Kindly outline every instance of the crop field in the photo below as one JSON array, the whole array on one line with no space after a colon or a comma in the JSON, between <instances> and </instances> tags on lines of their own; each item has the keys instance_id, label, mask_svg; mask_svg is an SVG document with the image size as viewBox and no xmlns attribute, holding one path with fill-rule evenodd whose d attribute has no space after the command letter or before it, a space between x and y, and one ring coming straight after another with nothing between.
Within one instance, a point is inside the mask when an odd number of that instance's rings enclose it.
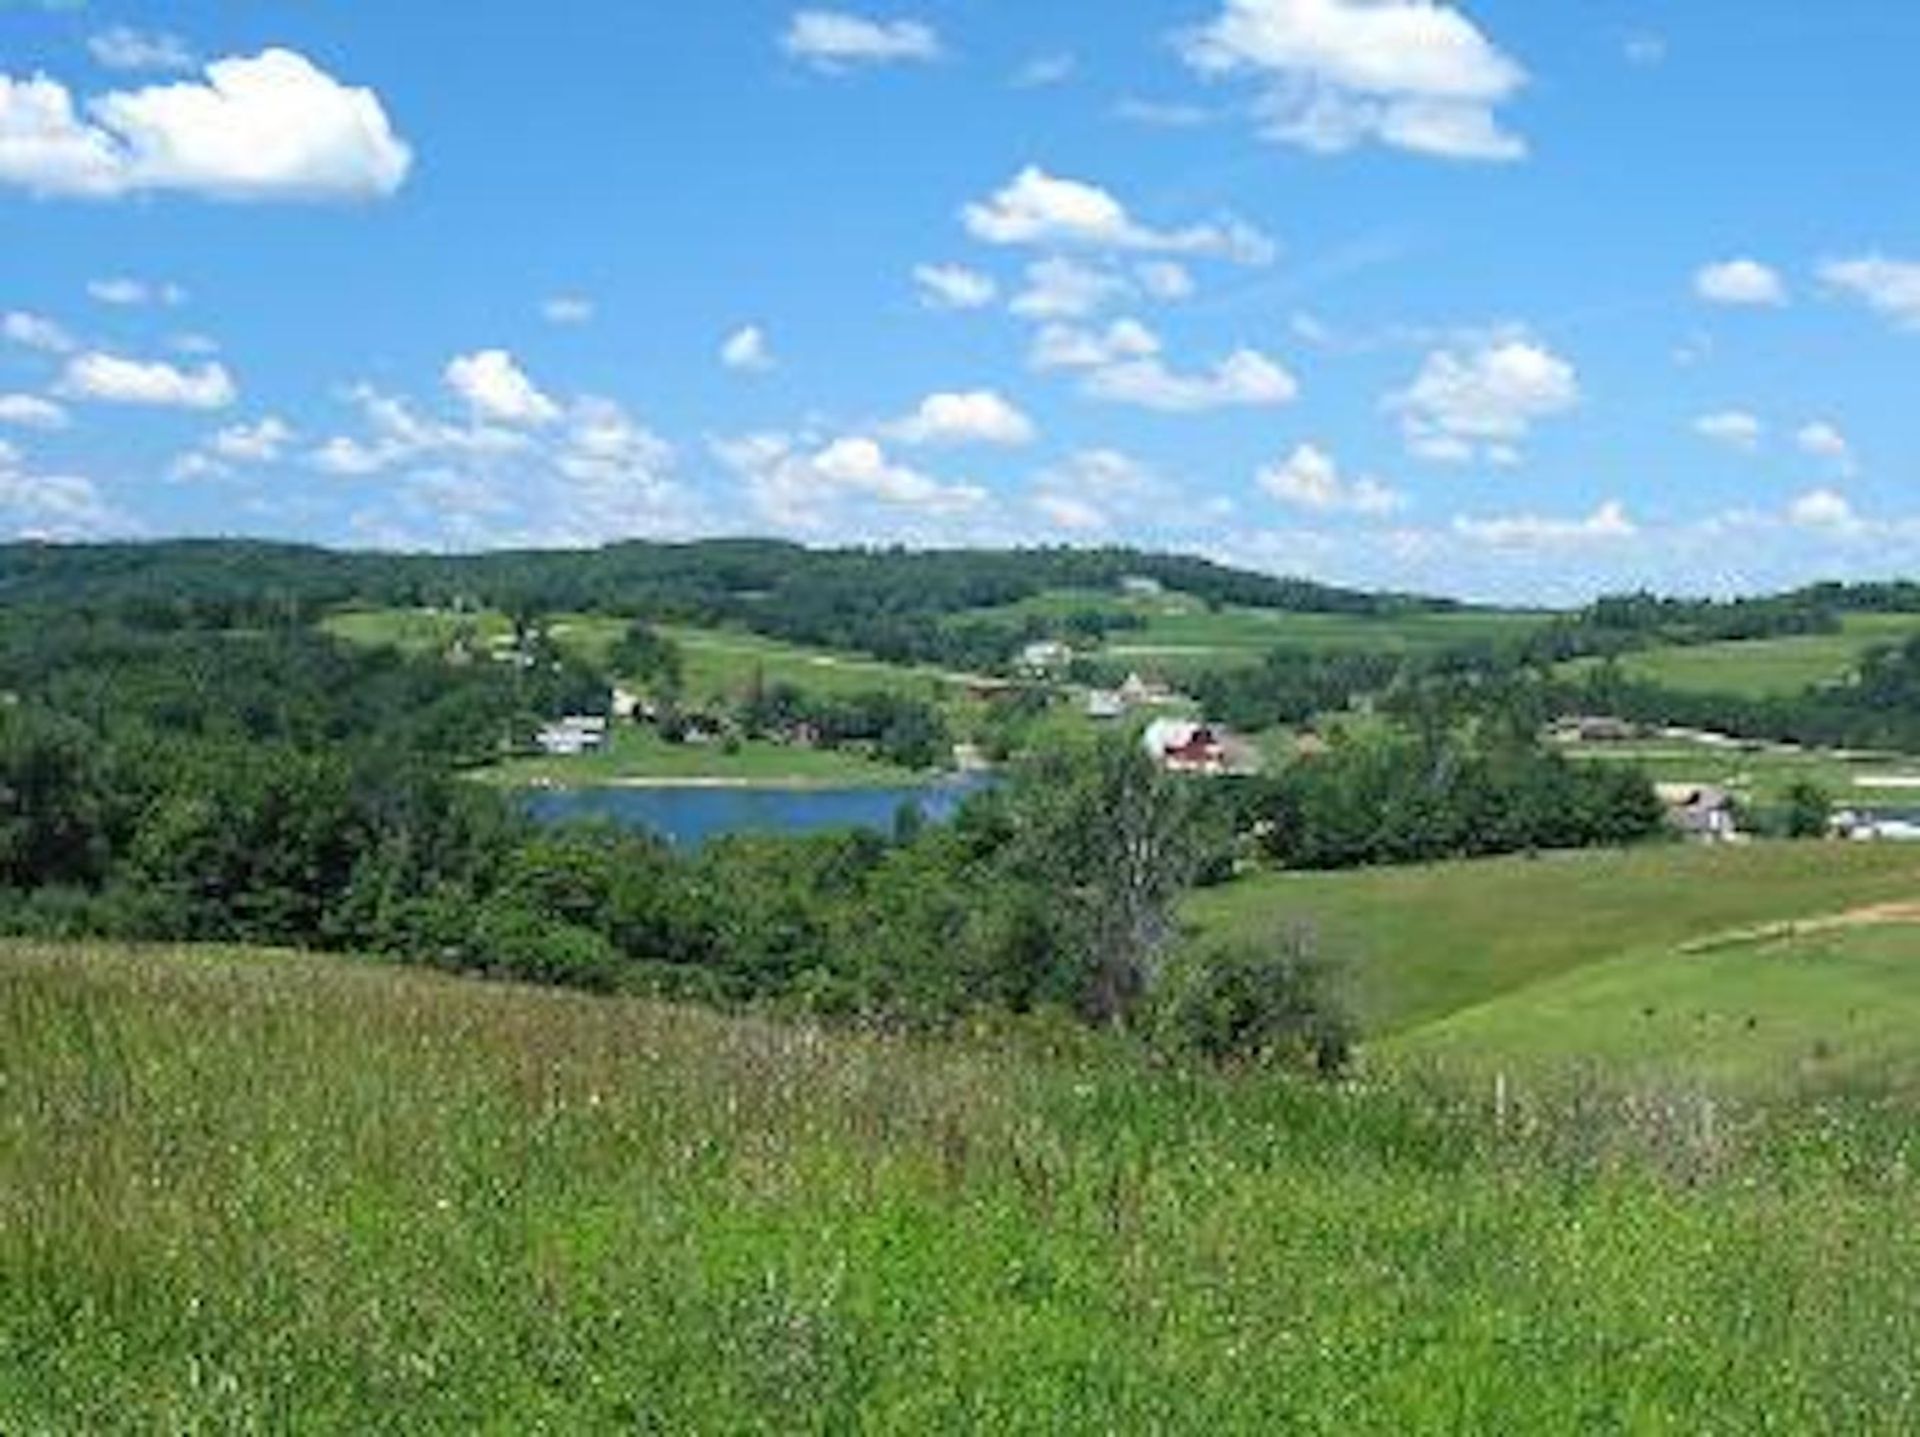
<instances>
[{"instance_id":1,"label":"crop field","mask_svg":"<svg viewBox=\"0 0 1920 1437\"><path fill-rule=\"evenodd\" d=\"M1304 1432L1910 1430L1920 1421L1910 1125L1862 1101L1715 1119L1691 1098L1528 1109L1524 1127L1487 1108L1364 1083L1336 1090L1278 1077L1181 1074L1080 1034L888 1039L275 953L0 947L0 1430L1299 1431Z\"/></svg>"},{"instance_id":2,"label":"crop field","mask_svg":"<svg viewBox=\"0 0 1920 1437\"><path fill-rule=\"evenodd\" d=\"M1845 682L1857 669L1862 655L1876 644L1897 642L1920 633L1920 615L1890 614L1845 615L1841 633L1653 649L1621 657L1620 666L1629 677L1687 691L1758 697L1790 695L1815 687ZM1583 660L1567 666L1572 673L1591 666L1593 661Z\"/></svg>"}]
</instances>

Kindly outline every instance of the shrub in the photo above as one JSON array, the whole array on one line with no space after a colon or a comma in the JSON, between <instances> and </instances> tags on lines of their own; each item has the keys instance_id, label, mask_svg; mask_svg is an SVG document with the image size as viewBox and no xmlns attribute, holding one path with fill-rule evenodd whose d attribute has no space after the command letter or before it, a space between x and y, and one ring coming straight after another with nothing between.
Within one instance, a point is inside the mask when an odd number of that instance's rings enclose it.
<instances>
[{"instance_id":1,"label":"shrub","mask_svg":"<svg viewBox=\"0 0 1920 1437\"><path fill-rule=\"evenodd\" d=\"M1178 1055L1191 1055L1222 1065L1276 1065L1334 1075L1345 1067L1351 1056L1354 1027L1336 990L1333 967L1320 956L1313 934L1302 927L1285 932L1269 946L1238 944L1194 952L1168 968L1156 998L1154 1032L1161 1047Z\"/></svg>"}]
</instances>

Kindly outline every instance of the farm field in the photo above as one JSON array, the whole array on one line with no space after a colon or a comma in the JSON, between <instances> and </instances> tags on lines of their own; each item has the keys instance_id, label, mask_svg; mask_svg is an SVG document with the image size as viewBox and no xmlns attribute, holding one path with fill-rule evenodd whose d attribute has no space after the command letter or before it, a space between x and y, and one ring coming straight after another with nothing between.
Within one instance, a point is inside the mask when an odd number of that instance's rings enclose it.
<instances>
[{"instance_id":1,"label":"farm field","mask_svg":"<svg viewBox=\"0 0 1920 1437\"><path fill-rule=\"evenodd\" d=\"M785 682L810 693L827 695L887 691L937 702L958 697L965 678L930 667L897 665L866 657L788 644L742 631L702 629L663 624L658 630L681 647L686 663L686 682L690 698L720 700L742 698L757 680L769 685Z\"/></svg>"},{"instance_id":2,"label":"farm field","mask_svg":"<svg viewBox=\"0 0 1920 1437\"><path fill-rule=\"evenodd\" d=\"M1260 876L1199 893L1186 914L1201 941L1260 939L1298 922L1310 925L1332 957L1351 968L1354 1001L1369 1032L1393 1035L1590 965L1642 950L1662 950L1751 925L1817 916L1880 903L1920 900L1920 852L1899 845L1761 844L1725 848L1670 846L1347 873Z\"/></svg>"},{"instance_id":3,"label":"farm field","mask_svg":"<svg viewBox=\"0 0 1920 1437\"><path fill-rule=\"evenodd\" d=\"M1631 678L1687 691L1758 697L1791 695L1812 687L1844 682L1856 670L1862 655L1876 644L1897 642L1920 633L1920 614L1853 614L1844 616L1841 633L1653 649L1620 657L1621 670ZM1575 674L1594 666L1595 660L1578 660L1566 667Z\"/></svg>"},{"instance_id":4,"label":"farm field","mask_svg":"<svg viewBox=\"0 0 1920 1437\"><path fill-rule=\"evenodd\" d=\"M1544 614L1521 611L1473 611L1440 614L1412 613L1387 618L1301 613L1230 607L1211 612L1201 601L1176 593L1137 598L1093 590L1057 590L999 609L976 611L979 615L1017 618L1035 614L1058 620L1077 612L1131 613L1143 619L1146 627L1111 632L1101 652L1114 660L1138 660L1170 672L1204 663L1257 662L1276 647L1290 646L1321 650L1354 649L1393 653L1425 651L1450 645L1522 634L1543 621Z\"/></svg>"},{"instance_id":5,"label":"farm field","mask_svg":"<svg viewBox=\"0 0 1920 1437\"><path fill-rule=\"evenodd\" d=\"M1232 1431L1905 1430L1920 1422L1913 1284L1920 1275L1903 1123L1831 1104L1702 1131L1599 1108L1533 1110L1530 1134L1498 1129L1484 1108L1432 1104L1374 1083L1334 1090L1283 1078L1182 1075L1083 1036L1061 1053L1026 1039L889 1040L285 954L12 945L0 949L0 1075L9 1099L0 1150L0 1430L248 1429L409 1430Z\"/></svg>"}]
</instances>

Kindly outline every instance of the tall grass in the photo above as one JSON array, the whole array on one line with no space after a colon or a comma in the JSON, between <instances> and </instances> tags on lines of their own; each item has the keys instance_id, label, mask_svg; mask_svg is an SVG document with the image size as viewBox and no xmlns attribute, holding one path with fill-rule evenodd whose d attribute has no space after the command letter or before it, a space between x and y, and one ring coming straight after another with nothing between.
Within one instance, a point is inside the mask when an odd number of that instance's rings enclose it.
<instances>
[{"instance_id":1,"label":"tall grass","mask_svg":"<svg viewBox=\"0 0 1920 1437\"><path fill-rule=\"evenodd\" d=\"M1755 1140L1721 1126L1712 1164L1536 1140L1453 1098L1163 1071L1084 1038L931 1043L851 1036L291 956L19 948L0 949L0 1431L298 1429L304 1430L1255 1431L1911 1429L1917 1421L1914 1191L1895 1139L1826 1108ZM1685 1122L1655 1149L1692 1152Z\"/></svg>"}]
</instances>

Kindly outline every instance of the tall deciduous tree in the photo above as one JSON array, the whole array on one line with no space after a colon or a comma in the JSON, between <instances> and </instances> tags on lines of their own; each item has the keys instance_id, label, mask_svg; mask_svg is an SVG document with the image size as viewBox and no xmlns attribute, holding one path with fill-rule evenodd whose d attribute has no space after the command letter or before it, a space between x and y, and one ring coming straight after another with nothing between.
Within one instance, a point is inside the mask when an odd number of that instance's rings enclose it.
<instances>
[{"instance_id":1,"label":"tall deciduous tree","mask_svg":"<svg viewBox=\"0 0 1920 1437\"><path fill-rule=\"evenodd\" d=\"M1192 794L1129 741L1110 739L1094 745L1048 752L1034 759L1017 779L1012 799L1017 834L1011 856L1031 880L1046 885L1057 904L1062 941L1081 968L1080 1001L1089 1017L1104 1023L1124 1023L1151 988L1175 929L1175 905L1196 874L1202 852Z\"/></svg>"}]
</instances>

